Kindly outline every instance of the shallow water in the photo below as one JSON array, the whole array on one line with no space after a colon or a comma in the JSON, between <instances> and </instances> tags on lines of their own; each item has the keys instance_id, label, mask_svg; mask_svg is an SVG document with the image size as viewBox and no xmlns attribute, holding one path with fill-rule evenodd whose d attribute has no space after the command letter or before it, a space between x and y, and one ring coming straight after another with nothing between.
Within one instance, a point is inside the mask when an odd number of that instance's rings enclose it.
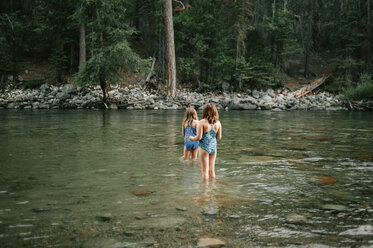
<instances>
[{"instance_id":1,"label":"shallow water","mask_svg":"<svg viewBox=\"0 0 373 248\"><path fill-rule=\"evenodd\" d=\"M61 111L14 111L0 110L0 247L195 247L201 238L215 238L225 242L227 247L278 246L285 247L329 247L373 246L373 113L355 112L310 112L222 111L219 116L223 126L223 139L219 142L216 169L217 179L206 182L201 179L199 162L182 162L183 146L180 127L184 111L91 111L85 110Z\"/></svg>"}]
</instances>

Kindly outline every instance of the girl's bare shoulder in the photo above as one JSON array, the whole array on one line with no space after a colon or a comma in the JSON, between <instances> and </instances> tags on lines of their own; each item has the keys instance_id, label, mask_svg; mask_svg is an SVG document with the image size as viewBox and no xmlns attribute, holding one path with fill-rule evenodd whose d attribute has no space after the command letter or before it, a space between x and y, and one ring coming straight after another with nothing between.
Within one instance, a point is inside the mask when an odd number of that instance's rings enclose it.
<instances>
[{"instance_id":1,"label":"girl's bare shoulder","mask_svg":"<svg viewBox=\"0 0 373 248\"><path fill-rule=\"evenodd\" d=\"M193 127L196 127L198 125L199 121L197 120L193 120Z\"/></svg>"},{"instance_id":2,"label":"girl's bare shoulder","mask_svg":"<svg viewBox=\"0 0 373 248\"><path fill-rule=\"evenodd\" d=\"M209 123L207 119L202 119L198 122L202 125L209 125Z\"/></svg>"}]
</instances>

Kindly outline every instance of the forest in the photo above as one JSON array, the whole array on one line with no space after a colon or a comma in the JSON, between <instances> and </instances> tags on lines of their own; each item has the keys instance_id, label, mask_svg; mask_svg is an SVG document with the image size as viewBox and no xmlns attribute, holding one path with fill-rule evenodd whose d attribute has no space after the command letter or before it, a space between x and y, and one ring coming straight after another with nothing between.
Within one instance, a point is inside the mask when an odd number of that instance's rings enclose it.
<instances>
[{"instance_id":1,"label":"forest","mask_svg":"<svg viewBox=\"0 0 373 248\"><path fill-rule=\"evenodd\" d=\"M144 76L135 78L145 84L168 85L167 36L165 30L165 2L172 2L172 9L177 88L186 87L196 91L219 91L224 88L233 91L243 91L253 89L280 88L291 79L307 82L326 73L332 73L324 87L329 92L344 94L346 98L354 100L362 99L373 100L373 26L372 22L373 4L370 0L180 0L13 0L0 0L0 68L1 86L11 74L16 77L22 61L47 61L48 69L44 77L27 79L29 84L39 85L46 80L60 84L66 83L67 78L76 84L91 85L115 84L133 74Z\"/></svg>"}]
</instances>

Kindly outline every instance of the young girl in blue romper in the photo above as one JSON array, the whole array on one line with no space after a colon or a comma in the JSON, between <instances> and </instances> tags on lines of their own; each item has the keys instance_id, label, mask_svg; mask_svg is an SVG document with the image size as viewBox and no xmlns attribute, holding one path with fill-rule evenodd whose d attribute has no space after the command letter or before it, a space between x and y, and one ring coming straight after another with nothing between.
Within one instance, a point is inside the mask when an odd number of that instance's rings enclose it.
<instances>
[{"instance_id":1,"label":"young girl in blue romper","mask_svg":"<svg viewBox=\"0 0 373 248\"><path fill-rule=\"evenodd\" d=\"M204 179L215 178L215 161L217 154L217 139L221 140L222 134L222 126L219 120L219 115L215 105L213 104L207 104L203 107L202 120L198 122L197 127L197 132L196 136L190 138L190 140L195 141L199 141L199 156L202 168L202 175Z\"/></svg>"},{"instance_id":2,"label":"young girl in blue romper","mask_svg":"<svg viewBox=\"0 0 373 248\"><path fill-rule=\"evenodd\" d=\"M190 154L191 152L193 161L197 159L198 145L199 141L193 141L189 140L190 135L191 136L195 136L196 134L196 129L198 121L198 117L195 109L193 108L188 108L185 113L185 117L182 124L182 134L184 138L184 160L189 160Z\"/></svg>"}]
</instances>

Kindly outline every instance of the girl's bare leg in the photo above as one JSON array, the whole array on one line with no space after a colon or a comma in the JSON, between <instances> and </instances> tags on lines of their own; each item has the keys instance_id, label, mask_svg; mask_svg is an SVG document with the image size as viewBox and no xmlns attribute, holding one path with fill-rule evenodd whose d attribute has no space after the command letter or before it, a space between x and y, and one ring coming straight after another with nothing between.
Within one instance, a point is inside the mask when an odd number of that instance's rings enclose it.
<instances>
[{"instance_id":1,"label":"girl's bare leg","mask_svg":"<svg viewBox=\"0 0 373 248\"><path fill-rule=\"evenodd\" d=\"M209 153L209 177L211 178L215 178L215 160L217 155L217 151L216 153L210 155Z\"/></svg>"},{"instance_id":2,"label":"girl's bare leg","mask_svg":"<svg viewBox=\"0 0 373 248\"><path fill-rule=\"evenodd\" d=\"M192 161L195 161L197 159L198 149L198 148L194 150L192 150Z\"/></svg>"},{"instance_id":3,"label":"girl's bare leg","mask_svg":"<svg viewBox=\"0 0 373 248\"><path fill-rule=\"evenodd\" d=\"M202 175L203 179L208 179L209 177L208 169L209 167L209 156L208 152L204 150L201 148L199 148L199 156L201 164L202 170Z\"/></svg>"},{"instance_id":4,"label":"girl's bare leg","mask_svg":"<svg viewBox=\"0 0 373 248\"><path fill-rule=\"evenodd\" d=\"M190 151L186 149L185 145L184 147L184 160L187 161L189 160L190 155Z\"/></svg>"}]
</instances>

